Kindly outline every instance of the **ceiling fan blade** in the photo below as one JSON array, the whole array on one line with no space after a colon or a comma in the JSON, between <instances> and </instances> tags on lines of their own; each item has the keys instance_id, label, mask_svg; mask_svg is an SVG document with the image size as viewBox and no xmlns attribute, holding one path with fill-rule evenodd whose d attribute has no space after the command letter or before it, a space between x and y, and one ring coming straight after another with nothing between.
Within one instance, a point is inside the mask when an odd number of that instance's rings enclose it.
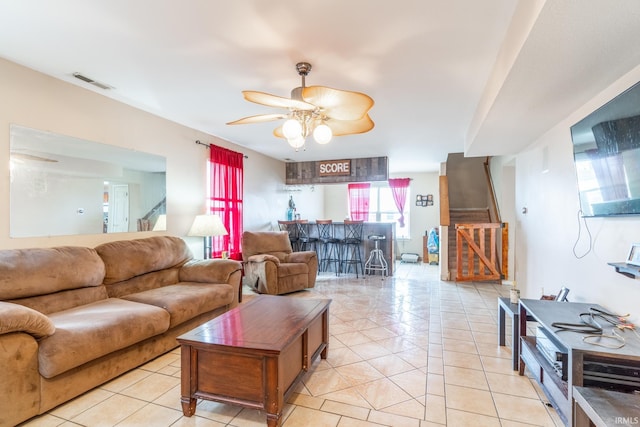
<instances>
[{"instance_id":1,"label":"ceiling fan blade","mask_svg":"<svg viewBox=\"0 0 640 427\"><path fill-rule=\"evenodd\" d=\"M309 103L320 107L325 115L333 119L350 121L360 119L366 115L369 110L373 107L374 103L373 99L367 95L359 92L347 91L321 86L310 86L302 88L302 98Z\"/></svg>"},{"instance_id":2,"label":"ceiling fan blade","mask_svg":"<svg viewBox=\"0 0 640 427\"><path fill-rule=\"evenodd\" d=\"M283 125L279 125L273 132L273 135L279 138L281 138L286 139L286 138L283 133L282 129Z\"/></svg>"},{"instance_id":3,"label":"ceiling fan blade","mask_svg":"<svg viewBox=\"0 0 640 427\"><path fill-rule=\"evenodd\" d=\"M325 124L330 127L334 136L364 133L374 128L374 123L368 115L365 116L357 120L340 120L330 119L325 121Z\"/></svg>"},{"instance_id":4,"label":"ceiling fan blade","mask_svg":"<svg viewBox=\"0 0 640 427\"><path fill-rule=\"evenodd\" d=\"M243 95L246 100L252 102L263 105L274 107L301 110L314 110L316 106L307 102L289 98L282 97L262 92L254 91L242 91Z\"/></svg>"},{"instance_id":5,"label":"ceiling fan blade","mask_svg":"<svg viewBox=\"0 0 640 427\"><path fill-rule=\"evenodd\" d=\"M227 123L227 125L247 124L267 122L287 118L287 114L283 114L279 113L280 114L265 114L246 117Z\"/></svg>"}]
</instances>

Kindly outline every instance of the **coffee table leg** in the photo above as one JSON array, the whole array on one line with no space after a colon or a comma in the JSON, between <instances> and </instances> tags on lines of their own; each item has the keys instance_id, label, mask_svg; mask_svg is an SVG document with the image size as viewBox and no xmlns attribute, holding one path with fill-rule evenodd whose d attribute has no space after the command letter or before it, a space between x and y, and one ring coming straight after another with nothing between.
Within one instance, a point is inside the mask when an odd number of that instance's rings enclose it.
<instances>
[{"instance_id":1,"label":"coffee table leg","mask_svg":"<svg viewBox=\"0 0 640 427\"><path fill-rule=\"evenodd\" d=\"M269 414L268 412L267 417L267 426L270 427L280 427L281 425L281 414Z\"/></svg>"},{"instance_id":2,"label":"coffee table leg","mask_svg":"<svg viewBox=\"0 0 640 427\"><path fill-rule=\"evenodd\" d=\"M184 416L189 417L195 414L196 409L197 399L188 397L182 397L181 400L182 408Z\"/></svg>"},{"instance_id":3,"label":"coffee table leg","mask_svg":"<svg viewBox=\"0 0 640 427\"><path fill-rule=\"evenodd\" d=\"M192 397L195 391L195 385L197 381L197 368L195 360L197 360L197 350L188 345L181 345L181 402L183 413L186 417L190 417L195 413L196 409L197 400Z\"/></svg>"},{"instance_id":4,"label":"coffee table leg","mask_svg":"<svg viewBox=\"0 0 640 427\"><path fill-rule=\"evenodd\" d=\"M265 366L266 370L264 378L265 384L265 408L267 415L267 425L270 427L280 427L281 423L282 409L284 404L283 385L279 383L279 374L278 357L266 357L265 362Z\"/></svg>"}]
</instances>

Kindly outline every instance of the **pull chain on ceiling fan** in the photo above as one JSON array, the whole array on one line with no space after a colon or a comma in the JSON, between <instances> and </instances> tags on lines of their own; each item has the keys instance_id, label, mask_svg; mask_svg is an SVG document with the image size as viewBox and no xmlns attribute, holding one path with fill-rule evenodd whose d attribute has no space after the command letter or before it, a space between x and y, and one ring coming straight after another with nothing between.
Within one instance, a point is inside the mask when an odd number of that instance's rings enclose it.
<instances>
[{"instance_id":1,"label":"pull chain on ceiling fan","mask_svg":"<svg viewBox=\"0 0 640 427\"><path fill-rule=\"evenodd\" d=\"M226 124L231 125L257 123L286 119L284 123L275 129L273 133L276 137L285 138L291 146L297 150L305 145L306 139L309 135L313 134L315 141L321 144L326 144L335 136L363 133L367 132L373 128L374 124L368 114L374 103L373 99L367 95L357 92L335 89L323 86L305 86L305 79L312 67L308 62L300 62L295 66L301 78L302 84L291 91L291 98L286 98L258 91L242 91L244 98L248 101L272 107L289 109L288 113L264 114L242 118Z\"/></svg>"}]
</instances>

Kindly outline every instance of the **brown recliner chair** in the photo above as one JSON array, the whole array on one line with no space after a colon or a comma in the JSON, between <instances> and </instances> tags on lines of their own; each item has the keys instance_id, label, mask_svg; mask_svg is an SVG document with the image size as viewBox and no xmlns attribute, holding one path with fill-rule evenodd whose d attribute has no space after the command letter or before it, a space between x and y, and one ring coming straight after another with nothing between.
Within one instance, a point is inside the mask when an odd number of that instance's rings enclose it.
<instances>
[{"instance_id":1,"label":"brown recliner chair","mask_svg":"<svg viewBox=\"0 0 640 427\"><path fill-rule=\"evenodd\" d=\"M245 281L259 293L278 295L314 287L318 268L318 259L315 251L309 251L293 252L287 232L254 232L244 231L242 239L242 247L245 275Z\"/></svg>"}]
</instances>

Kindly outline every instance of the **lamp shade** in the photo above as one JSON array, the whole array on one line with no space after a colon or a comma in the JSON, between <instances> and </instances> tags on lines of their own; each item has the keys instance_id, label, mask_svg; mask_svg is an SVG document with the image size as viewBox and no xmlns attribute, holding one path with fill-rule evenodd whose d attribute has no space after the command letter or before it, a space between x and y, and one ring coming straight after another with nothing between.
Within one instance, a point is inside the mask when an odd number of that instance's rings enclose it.
<instances>
[{"instance_id":1,"label":"lamp shade","mask_svg":"<svg viewBox=\"0 0 640 427\"><path fill-rule=\"evenodd\" d=\"M188 236L199 236L204 237L229 235L219 216L215 215L197 215L188 233Z\"/></svg>"},{"instance_id":2,"label":"lamp shade","mask_svg":"<svg viewBox=\"0 0 640 427\"><path fill-rule=\"evenodd\" d=\"M166 231L167 227L166 216L166 214L160 214L157 219L153 227L153 231Z\"/></svg>"}]
</instances>

